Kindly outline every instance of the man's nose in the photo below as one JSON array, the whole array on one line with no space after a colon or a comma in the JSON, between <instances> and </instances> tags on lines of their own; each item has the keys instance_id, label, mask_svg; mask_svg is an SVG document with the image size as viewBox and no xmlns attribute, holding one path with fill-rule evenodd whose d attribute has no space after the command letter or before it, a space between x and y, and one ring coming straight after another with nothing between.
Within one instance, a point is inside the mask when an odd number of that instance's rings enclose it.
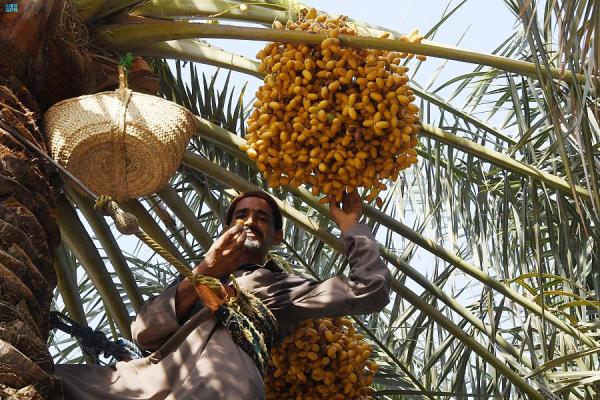
<instances>
[{"instance_id":1,"label":"man's nose","mask_svg":"<svg viewBox=\"0 0 600 400\"><path fill-rule=\"evenodd\" d=\"M249 215L246 221L246 224L252 226L254 225L256 221L254 217L251 215Z\"/></svg>"},{"instance_id":2,"label":"man's nose","mask_svg":"<svg viewBox=\"0 0 600 400\"><path fill-rule=\"evenodd\" d=\"M256 217L252 214L254 213L249 213L245 221L245 225L252 226L256 225Z\"/></svg>"}]
</instances>

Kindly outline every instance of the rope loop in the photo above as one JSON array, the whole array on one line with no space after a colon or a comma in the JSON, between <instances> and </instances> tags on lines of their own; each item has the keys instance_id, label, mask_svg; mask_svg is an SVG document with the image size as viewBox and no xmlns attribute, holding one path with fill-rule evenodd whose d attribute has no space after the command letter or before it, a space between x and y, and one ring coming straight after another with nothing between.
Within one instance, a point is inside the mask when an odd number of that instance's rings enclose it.
<instances>
[{"instance_id":1,"label":"rope loop","mask_svg":"<svg viewBox=\"0 0 600 400\"><path fill-rule=\"evenodd\" d=\"M99 357L102 353L106 357L112 357L118 361L126 361L141 358L142 354L135 344L125 339L109 340L106 335L102 332L83 325L73 320L60 312L52 311L50 314L50 321L51 329L57 329L74 337L78 340L83 350L94 359L95 364L99 364Z\"/></svg>"},{"instance_id":2,"label":"rope loop","mask_svg":"<svg viewBox=\"0 0 600 400\"><path fill-rule=\"evenodd\" d=\"M125 235L137 234L140 230L139 224L136 217L132 214L123 211L116 202L112 200L110 196L102 195L96 199L94 208L102 210L106 214L112 217L116 228L119 232Z\"/></svg>"}]
</instances>

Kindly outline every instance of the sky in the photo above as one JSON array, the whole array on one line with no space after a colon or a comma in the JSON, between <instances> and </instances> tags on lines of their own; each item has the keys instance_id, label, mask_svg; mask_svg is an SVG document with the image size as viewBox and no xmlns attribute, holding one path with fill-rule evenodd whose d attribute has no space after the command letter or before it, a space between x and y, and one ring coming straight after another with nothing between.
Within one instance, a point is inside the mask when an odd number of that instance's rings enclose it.
<instances>
[{"instance_id":1,"label":"sky","mask_svg":"<svg viewBox=\"0 0 600 400\"><path fill-rule=\"evenodd\" d=\"M395 1L375 0L364 1L350 0L345 1L333 0L308 0L301 3L333 14L346 15L355 20L385 27L401 32L409 32L415 28L419 28L422 34L427 32L440 20L445 11L454 9L460 2L455 0L399 0ZM464 48L477 51L488 52L498 45L511 32L514 25L515 17L507 8L502 0L466 0L462 6L441 26L433 41L453 46L459 45ZM262 47L258 42L248 42L216 41L232 51L249 56L254 56L253 51Z\"/></svg>"},{"instance_id":2,"label":"sky","mask_svg":"<svg viewBox=\"0 0 600 400\"><path fill-rule=\"evenodd\" d=\"M452 10L460 1L436 0L410 0L388 1L381 0L357 1L311 0L303 3L331 13L346 15L357 20L375 24L402 32L408 32L415 28L419 28L421 33L425 33L438 22L446 9ZM457 45L466 31L461 47L472 50L481 51L490 51L502 40L513 27L514 17L501 0L467 0L439 30L434 41L451 45ZM368 3L368 7L363 6Z\"/></svg>"}]
</instances>

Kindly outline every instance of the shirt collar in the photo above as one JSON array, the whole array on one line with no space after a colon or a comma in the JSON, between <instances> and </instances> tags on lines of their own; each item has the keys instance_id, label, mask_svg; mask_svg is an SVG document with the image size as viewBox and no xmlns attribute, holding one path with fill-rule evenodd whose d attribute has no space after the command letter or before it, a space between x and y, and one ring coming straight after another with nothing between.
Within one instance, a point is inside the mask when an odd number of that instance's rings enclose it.
<instances>
[{"instance_id":1,"label":"shirt collar","mask_svg":"<svg viewBox=\"0 0 600 400\"><path fill-rule=\"evenodd\" d=\"M255 264L244 264L239 267L239 269L253 271L260 268L264 268L269 270L272 272L284 272L284 271L276 262L271 259L268 259L263 265Z\"/></svg>"}]
</instances>

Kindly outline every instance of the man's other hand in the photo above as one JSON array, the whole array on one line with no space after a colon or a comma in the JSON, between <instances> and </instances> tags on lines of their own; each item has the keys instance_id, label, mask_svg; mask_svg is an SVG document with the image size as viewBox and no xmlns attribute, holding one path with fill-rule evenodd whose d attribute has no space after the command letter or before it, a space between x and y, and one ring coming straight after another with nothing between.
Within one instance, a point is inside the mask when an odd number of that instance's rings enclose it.
<instances>
[{"instance_id":1,"label":"man's other hand","mask_svg":"<svg viewBox=\"0 0 600 400\"><path fill-rule=\"evenodd\" d=\"M344 233L354 226L358 223L363 213L362 206L362 202L356 190L350 193L345 193L342 200L342 207L340 208L337 202L331 201L329 206L331 217L338 226L341 232Z\"/></svg>"},{"instance_id":2,"label":"man's other hand","mask_svg":"<svg viewBox=\"0 0 600 400\"><path fill-rule=\"evenodd\" d=\"M193 273L211 276L217 278L221 278L227 276L235 271L240 265L244 263L246 232L243 225L235 225L230 228L216 241L213 244L207 252L203 261L194 268ZM197 294L190 280L186 278L178 284L176 292L175 308L177 319L181 323L183 318L187 315L197 299Z\"/></svg>"}]
</instances>

